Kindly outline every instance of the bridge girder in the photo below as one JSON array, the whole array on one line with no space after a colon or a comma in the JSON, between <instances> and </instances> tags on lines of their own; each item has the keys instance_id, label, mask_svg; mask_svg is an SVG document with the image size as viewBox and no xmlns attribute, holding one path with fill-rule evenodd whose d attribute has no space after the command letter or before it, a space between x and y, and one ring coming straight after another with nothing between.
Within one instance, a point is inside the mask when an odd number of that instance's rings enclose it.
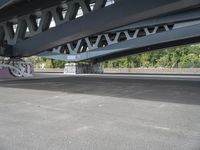
<instances>
[{"instance_id":1,"label":"bridge girder","mask_svg":"<svg viewBox=\"0 0 200 150\"><path fill-rule=\"evenodd\" d=\"M4 21L0 23L0 40L2 44L1 55L13 57L23 57L38 54L46 57L63 60L70 61L92 60L99 61L128 54L132 52L135 53L133 49L140 49L140 52L167 47L175 46L190 43L198 42L200 34L199 33L200 28L196 28L199 24L198 20L200 19L199 12L200 0L162 0L158 1L152 0L141 0L137 2L130 0L116 0L114 4L106 8L106 0L87 1L77 0L65 1L59 2L58 0L56 6L54 1L52 0L52 6L47 8L41 5L40 11L35 11L25 15L23 14L26 10L15 18L10 20ZM81 17L76 15L80 9L80 7L83 13ZM49 27L53 18L56 27ZM13 31L12 26L17 23L16 31ZM37 22L38 18L40 18L39 25ZM184 34L179 31L186 31ZM63 12L65 12L65 17L63 17ZM174 27L179 25L182 23L180 27Z\"/></svg>"},{"instance_id":2,"label":"bridge girder","mask_svg":"<svg viewBox=\"0 0 200 150\"><path fill-rule=\"evenodd\" d=\"M67 55L59 52L55 49L52 51L47 51L40 54L38 55L40 56L44 56L47 58L51 58L59 60L76 62L83 61L88 61L99 62L108 60L124 56L128 56L128 55L141 53L150 51L155 50L171 47L182 45L191 44L200 42L200 21L197 22L193 22L192 21L190 25L184 27L184 23L180 28L176 28L168 30L168 27L166 27L166 31L155 33L151 33L145 36L144 36L137 38L133 35L129 40L125 40L125 41L108 44L107 46L103 47L101 47L91 50L85 52L70 54ZM154 30L158 28L156 27L155 26ZM144 30L148 30L146 27ZM118 37L117 34L116 37ZM60 50L59 47L58 50Z\"/></svg>"}]
</instances>

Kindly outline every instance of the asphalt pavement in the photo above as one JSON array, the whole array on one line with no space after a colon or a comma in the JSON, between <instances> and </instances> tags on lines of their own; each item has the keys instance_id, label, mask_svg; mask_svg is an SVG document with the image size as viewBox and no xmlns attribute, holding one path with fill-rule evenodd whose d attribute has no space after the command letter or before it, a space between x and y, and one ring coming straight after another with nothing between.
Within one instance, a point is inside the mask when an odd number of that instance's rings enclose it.
<instances>
[{"instance_id":1,"label":"asphalt pavement","mask_svg":"<svg viewBox=\"0 0 200 150\"><path fill-rule=\"evenodd\" d=\"M34 78L24 79L0 80L0 150L200 150L200 81L199 77L160 76L146 75L148 76L140 75L136 76L130 75L89 75L67 76L56 74L37 74Z\"/></svg>"}]
</instances>

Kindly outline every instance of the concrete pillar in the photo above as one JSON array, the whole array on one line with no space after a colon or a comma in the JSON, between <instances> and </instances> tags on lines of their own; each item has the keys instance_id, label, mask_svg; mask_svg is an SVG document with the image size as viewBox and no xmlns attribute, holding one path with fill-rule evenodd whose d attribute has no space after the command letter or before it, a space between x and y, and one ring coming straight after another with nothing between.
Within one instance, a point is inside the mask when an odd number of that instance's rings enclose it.
<instances>
[{"instance_id":1,"label":"concrete pillar","mask_svg":"<svg viewBox=\"0 0 200 150\"><path fill-rule=\"evenodd\" d=\"M67 63L65 66L64 70L64 74L102 74L103 72L103 66L99 63L95 64L91 63Z\"/></svg>"},{"instance_id":2,"label":"concrete pillar","mask_svg":"<svg viewBox=\"0 0 200 150\"><path fill-rule=\"evenodd\" d=\"M0 65L0 78L4 78L17 77L30 77L32 76L34 71L33 66L31 63L19 60L18 60L12 59L14 60L6 60L1 62Z\"/></svg>"}]
</instances>

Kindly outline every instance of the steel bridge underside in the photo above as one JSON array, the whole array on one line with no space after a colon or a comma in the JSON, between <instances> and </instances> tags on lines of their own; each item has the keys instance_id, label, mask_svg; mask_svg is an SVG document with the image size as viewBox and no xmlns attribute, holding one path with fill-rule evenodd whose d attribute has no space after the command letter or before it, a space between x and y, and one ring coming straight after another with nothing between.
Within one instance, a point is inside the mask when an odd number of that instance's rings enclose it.
<instances>
[{"instance_id":1,"label":"steel bridge underside","mask_svg":"<svg viewBox=\"0 0 200 150\"><path fill-rule=\"evenodd\" d=\"M98 62L133 54L181 45L196 43L200 42L200 0L111 0L45 0L41 1L37 0L0 0L0 56L13 58L26 57L36 55L54 59L74 62L81 61L89 61Z\"/></svg>"}]
</instances>

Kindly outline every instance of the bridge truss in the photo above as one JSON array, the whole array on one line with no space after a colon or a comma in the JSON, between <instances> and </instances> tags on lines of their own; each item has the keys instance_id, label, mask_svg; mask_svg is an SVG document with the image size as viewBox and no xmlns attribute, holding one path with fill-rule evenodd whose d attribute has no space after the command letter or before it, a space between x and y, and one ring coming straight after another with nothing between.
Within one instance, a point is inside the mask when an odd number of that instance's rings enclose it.
<instances>
[{"instance_id":1,"label":"bridge truss","mask_svg":"<svg viewBox=\"0 0 200 150\"><path fill-rule=\"evenodd\" d=\"M139 1L127 0L47 0L42 1L36 0L28 1L24 0L12 1L8 0L3 4L0 3L0 55L4 57L18 58L36 55L54 59L74 62L85 61L99 62L123 56L169 47L199 42L200 40L200 0L140 0Z\"/></svg>"}]
</instances>

